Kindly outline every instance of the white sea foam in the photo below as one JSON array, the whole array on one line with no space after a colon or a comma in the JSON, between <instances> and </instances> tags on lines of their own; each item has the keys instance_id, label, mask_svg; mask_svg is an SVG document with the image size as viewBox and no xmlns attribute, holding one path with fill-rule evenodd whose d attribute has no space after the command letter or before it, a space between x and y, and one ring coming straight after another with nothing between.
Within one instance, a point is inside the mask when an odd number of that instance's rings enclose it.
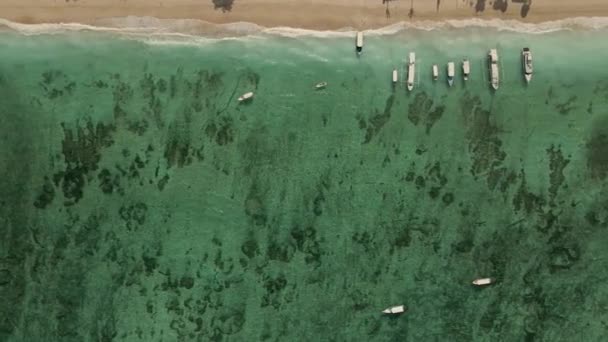
<instances>
[{"instance_id":1,"label":"white sea foam","mask_svg":"<svg viewBox=\"0 0 608 342\"><path fill-rule=\"evenodd\" d=\"M8 29L26 35L58 34L83 31L104 32L134 37L151 43L170 44L199 43L226 39L277 36L293 38L306 37L350 37L354 35L355 29L349 27L332 31L323 31L285 27L266 28L252 23L240 22L225 24L216 24L194 19L161 19L150 17L129 17L101 19L90 25L74 23L40 24L22 24L0 19L0 28ZM461 20L399 22L382 28L366 30L366 35L392 35L412 30L421 30L426 31L477 28L487 28L503 31L538 34L567 30L595 30L608 29L608 17L577 17L566 19L536 23L525 23L517 20L485 19L474 18Z\"/></svg>"}]
</instances>

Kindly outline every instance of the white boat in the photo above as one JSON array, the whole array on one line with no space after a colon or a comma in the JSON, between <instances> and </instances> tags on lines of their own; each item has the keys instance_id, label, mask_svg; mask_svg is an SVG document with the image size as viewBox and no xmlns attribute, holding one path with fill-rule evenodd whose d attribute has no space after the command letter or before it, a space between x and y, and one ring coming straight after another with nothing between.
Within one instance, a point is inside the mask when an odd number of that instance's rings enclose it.
<instances>
[{"instance_id":1,"label":"white boat","mask_svg":"<svg viewBox=\"0 0 608 342\"><path fill-rule=\"evenodd\" d=\"M238 100L240 102L246 101L251 99L252 97L253 99L254 93L252 92L247 92L239 97Z\"/></svg>"},{"instance_id":2,"label":"white boat","mask_svg":"<svg viewBox=\"0 0 608 342\"><path fill-rule=\"evenodd\" d=\"M407 87L410 92L413 88L414 86L415 76L415 55L414 51L409 53L408 74Z\"/></svg>"},{"instance_id":3,"label":"white boat","mask_svg":"<svg viewBox=\"0 0 608 342\"><path fill-rule=\"evenodd\" d=\"M455 69L454 62L449 62L447 66L447 77L448 83L450 87L453 85L454 73L455 75Z\"/></svg>"},{"instance_id":4,"label":"white boat","mask_svg":"<svg viewBox=\"0 0 608 342\"><path fill-rule=\"evenodd\" d=\"M470 73L470 63L468 59L464 59L462 64L463 74L463 78L466 82L468 80Z\"/></svg>"},{"instance_id":5,"label":"white boat","mask_svg":"<svg viewBox=\"0 0 608 342\"><path fill-rule=\"evenodd\" d=\"M394 315L399 314L405 312L405 306L403 305L398 305L400 306L396 306L388 308L382 311L383 312L381 313Z\"/></svg>"},{"instance_id":6,"label":"white boat","mask_svg":"<svg viewBox=\"0 0 608 342\"><path fill-rule=\"evenodd\" d=\"M432 72L433 80L436 81L438 80L439 74L439 70L437 65L435 63L432 67Z\"/></svg>"},{"instance_id":7,"label":"white boat","mask_svg":"<svg viewBox=\"0 0 608 342\"><path fill-rule=\"evenodd\" d=\"M315 89L320 90L320 89L324 89L327 85L327 82L320 82L315 85Z\"/></svg>"},{"instance_id":8,"label":"white boat","mask_svg":"<svg viewBox=\"0 0 608 342\"><path fill-rule=\"evenodd\" d=\"M363 33L360 31L358 31L356 37L356 51L358 55L360 55L362 51L363 47Z\"/></svg>"},{"instance_id":9,"label":"white boat","mask_svg":"<svg viewBox=\"0 0 608 342\"><path fill-rule=\"evenodd\" d=\"M398 82L398 73L397 69L393 69L392 74L392 81L394 85Z\"/></svg>"},{"instance_id":10,"label":"white boat","mask_svg":"<svg viewBox=\"0 0 608 342\"><path fill-rule=\"evenodd\" d=\"M497 90L499 86L499 77L498 58L498 54L496 49L491 49L489 52L488 56L488 60L490 72L490 81L491 85L494 90Z\"/></svg>"},{"instance_id":11,"label":"white boat","mask_svg":"<svg viewBox=\"0 0 608 342\"><path fill-rule=\"evenodd\" d=\"M493 278L480 278L472 281L472 284L476 286L484 286L489 285L495 282L495 279Z\"/></svg>"},{"instance_id":12,"label":"white boat","mask_svg":"<svg viewBox=\"0 0 608 342\"><path fill-rule=\"evenodd\" d=\"M533 66L532 54L529 48L525 47L524 47L522 51L522 61L523 65L524 75L526 82L530 82L532 78Z\"/></svg>"}]
</instances>

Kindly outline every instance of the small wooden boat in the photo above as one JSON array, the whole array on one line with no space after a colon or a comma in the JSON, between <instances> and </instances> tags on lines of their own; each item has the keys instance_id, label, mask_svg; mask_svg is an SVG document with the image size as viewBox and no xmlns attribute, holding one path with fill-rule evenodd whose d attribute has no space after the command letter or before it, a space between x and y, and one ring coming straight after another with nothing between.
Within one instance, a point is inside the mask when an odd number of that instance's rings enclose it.
<instances>
[{"instance_id":1,"label":"small wooden boat","mask_svg":"<svg viewBox=\"0 0 608 342\"><path fill-rule=\"evenodd\" d=\"M448 83L450 87L453 85L454 73L455 75L455 69L454 62L450 62L448 63L447 72L447 77Z\"/></svg>"},{"instance_id":2,"label":"small wooden boat","mask_svg":"<svg viewBox=\"0 0 608 342\"><path fill-rule=\"evenodd\" d=\"M472 281L472 284L476 286L485 286L493 284L495 281L495 279L493 278L479 278Z\"/></svg>"},{"instance_id":3,"label":"small wooden boat","mask_svg":"<svg viewBox=\"0 0 608 342\"><path fill-rule=\"evenodd\" d=\"M470 63L468 59L464 59L463 62L462 66L463 70L463 78L466 82L468 80L470 72Z\"/></svg>"},{"instance_id":4,"label":"small wooden boat","mask_svg":"<svg viewBox=\"0 0 608 342\"><path fill-rule=\"evenodd\" d=\"M253 92L247 92L239 97L238 100L240 102L245 102L253 98L254 94Z\"/></svg>"},{"instance_id":5,"label":"small wooden boat","mask_svg":"<svg viewBox=\"0 0 608 342\"><path fill-rule=\"evenodd\" d=\"M488 61L490 72L490 81L491 85L494 90L497 90L499 86L499 75L498 58L498 54L496 49L491 49L488 54Z\"/></svg>"},{"instance_id":6,"label":"small wooden boat","mask_svg":"<svg viewBox=\"0 0 608 342\"><path fill-rule=\"evenodd\" d=\"M532 54L529 48L525 47L524 47L522 51L522 61L524 73L524 76L527 83L529 83L530 82L532 78L533 66Z\"/></svg>"},{"instance_id":7,"label":"small wooden boat","mask_svg":"<svg viewBox=\"0 0 608 342\"><path fill-rule=\"evenodd\" d=\"M410 92L413 89L415 80L415 55L414 51L409 53L408 74L407 87Z\"/></svg>"},{"instance_id":8,"label":"small wooden boat","mask_svg":"<svg viewBox=\"0 0 608 342\"><path fill-rule=\"evenodd\" d=\"M315 85L315 89L318 90L323 89L327 86L327 82L320 82Z\"/></svg>"},{"instance_id":9,"label":"small wooden boat","mask_svg":"<svg viewBox=\"0 0 608 342\"><path fill-rule=\"evenodd\" d=\"M358 55L360 55L362 51L363 47L363 33L360 31L358 31L356 37L356 51Z\"/></svg>"},{"instance_id":10,"label":"small wooden boat","mask_svg":"<svg viewBox=\"0 0 608 342\"><path fill-rule=\"evenodd\" d=\"M406 310L404 305L398 305L400 306L396 306L388 308L382 311L382 313L392 315L397 315L402 313Z\"/></svg>"}]
</instances>

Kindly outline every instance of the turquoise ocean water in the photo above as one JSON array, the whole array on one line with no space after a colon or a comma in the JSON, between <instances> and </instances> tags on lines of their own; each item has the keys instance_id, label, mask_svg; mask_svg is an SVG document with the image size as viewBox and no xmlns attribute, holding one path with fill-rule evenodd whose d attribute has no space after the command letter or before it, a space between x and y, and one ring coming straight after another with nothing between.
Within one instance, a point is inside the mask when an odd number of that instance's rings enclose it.
<instances>
[{"instance_id":1,"label":"turquoise ocean water","mask_svg":"<svg viewBox=\"0 0 608 342\"><path fill-rule=\"evenodd\" d=\"M599 341L608 335L608 187L608 46L605 29L532 34L477 27L435 31L407 30L392 34L366 36L363 55L355 57L353 36L291 38L271 35L204 41L194 44L143 41L105 33L86 32L25 36L8 30L0 34L0 294L0 341ZM417 52L419 77L413 93L389 84L393 67L402 71L408 51ZM472 76L465 85L459 76L451 89L445 82L445 64L466 57L472 62ZM495 46L501 58L502 84L496 93L489 89L484 55ZM520 50L526 45L533 50L536 74L528 87L521 76ZM409 311L398 317L381 316L381 309L405 303ZM469 285L477 277L496 277L496 285L481 289ZM253 102L240 106L235 99L247 90L256 92ZM431 81L431 64L441 65L441 81ZM314 83L328 81L326 90L314 91Z\"/></svg>"}]
</instances>

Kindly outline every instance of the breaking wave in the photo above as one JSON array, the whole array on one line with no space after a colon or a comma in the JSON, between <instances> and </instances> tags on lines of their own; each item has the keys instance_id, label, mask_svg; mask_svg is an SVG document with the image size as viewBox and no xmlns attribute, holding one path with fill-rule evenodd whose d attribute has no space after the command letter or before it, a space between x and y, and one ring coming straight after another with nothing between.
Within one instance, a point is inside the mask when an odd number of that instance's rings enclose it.
<instances>
[{"instance_id":1,"label":"breaking wave","mask_svg":"<svg viewBox=\"0 0 608 342\"><path fill-rule=\"evenodd\" d=\"M41 24L21 24L0 18L0 29L14 31L26 35L58 34L83 31L104 32L142 38L147 41L154 40L168 42L183 42L189 40L196 42L257 36L278 36L295 38L300 37L350 37L354 35L355 29L350 27L329 31L323 31L285 27L277 27L267 28L253 23L239 22L224 24L216 24L194 19L161 19L150 17L130 17L110 18L98 20L91 24L65 23ZM411 30L421 30L428 31L473 28L488 28L500 31L509 31L521 33L540 34L568 30L598 30L608 28L608 17L577 17L537 23L525 23L517 20L485 19L474 18L463 20L401 22L377 29L370 29L363 31L368 35L391 35Z\"/></svg>"}]
</instances>

